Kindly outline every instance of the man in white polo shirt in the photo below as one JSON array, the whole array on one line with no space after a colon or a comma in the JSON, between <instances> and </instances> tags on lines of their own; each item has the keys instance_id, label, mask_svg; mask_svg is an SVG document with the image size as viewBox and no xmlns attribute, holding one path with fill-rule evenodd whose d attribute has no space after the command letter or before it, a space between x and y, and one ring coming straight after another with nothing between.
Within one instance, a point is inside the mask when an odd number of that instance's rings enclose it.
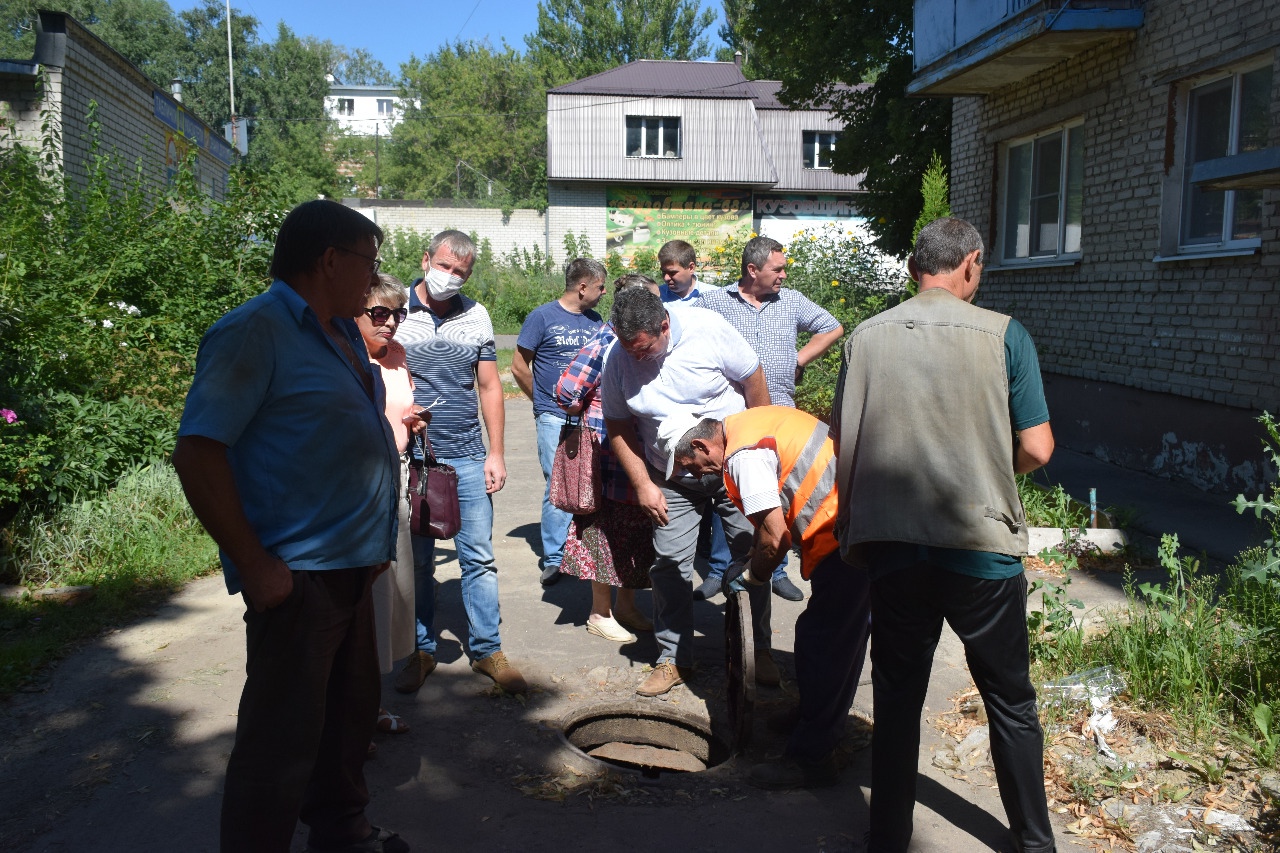
<instances>
[{"instance_id":1,"label":"man in white polo shirt","mask_svg":"<svg viewBox=\"0 0 1280 853\"><path fill-rule=\"evenodd\" d=\"M770 399L758 357L740 334L716 313L693 307L664 306L659 297L643 288L632 288L616 294L611 317L621 350L608 359L601 387L603 411L613 449L654 524L655 561L652 570L655 633L660 649L657 666L636 693L646 696L662 695L690 676L693 662L692 569L699 527L705 514L713 511L721 518L733 557L744 558L753 543L752 526L727 497L722 479L716 475L698 478L672 470L660 446L659 426L677 411L721 419L751 406L768 405ZM764 587L752 600L758 682L776 687L780 677L770 654L769 593Z\"/></svg>"}]
</instances>

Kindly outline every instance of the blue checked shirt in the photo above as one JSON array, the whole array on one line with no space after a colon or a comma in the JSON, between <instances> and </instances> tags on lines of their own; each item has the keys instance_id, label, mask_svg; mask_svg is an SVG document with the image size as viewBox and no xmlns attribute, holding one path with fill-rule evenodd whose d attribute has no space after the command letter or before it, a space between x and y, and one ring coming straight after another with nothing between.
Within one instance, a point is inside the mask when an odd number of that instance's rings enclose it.
<instances>
[{"instance_id":1,"label":"blue checked shirt","mask_svg":"<svg viewBox=\"0 0 1280 853\"><path fill-rule=\"evenodd\" d=\"M701 296L701 306L722 315L743 337L761 360L772 405L794 407L795 371L797 364L797 337L800 332L819 334L832 331L840 325L833 315L797 291L784 287L777 293L765 298L758 309L746 301L739 293L738 284L734 284Z\"/></svg>"}]
</instances>

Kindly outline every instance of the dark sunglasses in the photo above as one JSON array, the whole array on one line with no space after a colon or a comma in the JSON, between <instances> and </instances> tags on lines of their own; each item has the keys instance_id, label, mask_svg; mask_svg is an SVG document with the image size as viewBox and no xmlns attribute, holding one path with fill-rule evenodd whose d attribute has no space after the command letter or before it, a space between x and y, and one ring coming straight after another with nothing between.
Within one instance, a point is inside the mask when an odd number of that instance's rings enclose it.
<instances>
[{"instance_id":1,"label":"dark sunglasses","mask_svg":"<svg viewBox=\"0 0 1280 853\"><path fill-rule=\"evenodd\" d=\"M375 325L380 325L384 324L393 316L395 316L397 323L403 323L407 317L408 313L407 308L393 309L382 306L376 306L371 308L365 309L364 313L369 316Z\"/></svg>"}]
</instances>

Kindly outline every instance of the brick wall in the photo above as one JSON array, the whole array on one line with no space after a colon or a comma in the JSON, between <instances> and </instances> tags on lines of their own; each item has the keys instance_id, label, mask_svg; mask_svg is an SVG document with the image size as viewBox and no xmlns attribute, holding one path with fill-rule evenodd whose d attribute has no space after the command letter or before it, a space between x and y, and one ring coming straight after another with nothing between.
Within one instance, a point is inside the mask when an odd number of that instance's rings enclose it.
<instances>
[{"instance_id":1,"label":"brick wall","mask_svg":"<svg viewBox=\"0 0 1280 853\"><path fill-rule=\"evenodd\" d=\"M435 205L421 201L380 200L356 198L345 199L343 203L359 210L385 229L400 228L430 235L451 228L474 234L481 240L489 240L492 250L499 255L518 249L530 250L536 247L545 252L558 264L568 261L564 247L565 234L572 234L576 242L584 233L589 240L590 255L603 260L605 253L605 192L602 186L551 183L549 187L549 208L544 212L528 209L515 209L506 217L500 209L458 207L445 204Z\"/></svg>"},{"instance_id":2,"label":"brick wall","mask_svg":"<svg viewBox=\"0 0 1280 853\"><path fill-rule=\"evenodd\" d=\"M18 102L23 104L25 137L39 139L40 109L56 117L61 127L62 166L69 181L82 184L92 165L91 103L95 104L99 154L112 155L120 160L110 177L118 187L133 181L135 168L140 168L144 184L157 187L166 185L179 157L182 145L191 143L155 116L155 86L143 73L68 16L41 12L35 57L48 72L48 86L40 103L33 78L29 86L13 86L12 100L7 90L0 90L0 100L8 101L16 114ZM229 166L211 154L205 143L199 147L197 173L201 187L218 199L224 196ZM161 98L177 111L177 104L165 92Z\"/></svg>"},{"instance_id":3,"label":"brick wall","mask_svg":"<svg viewBox=\"0 0 1280 853\"><path fill-rule=\"evenodd\" d=\"M1177 98L1196 77L1253 57L1269 57L1273 66L1271 145L1280 145L1280 22L1269 0L1147 0L1145 22L1134 40L1096 48L986 97L954 99L951 203L956 214L973 221L991 247L997 246L998 159L1003 141L1083 117L1084 149L1082 248L1078 264L1039 269L986 269L979 303L1014 315L1027 326L1038 344L1043 370L1068 380L1061 386L1079 391L1083 384L1108 384L1173 397L1186 405L1162 411L1163 426L1153 423L1141 447L1108 449L1098 436L1086 449L1216 488L1242 488L1262 477L1253 415L1280 405L1280 190L1264 191L1261 251L1247 256L1155 262L1169 251L1178 216L1174 201L1181 174L1171 165L1185 135ZM1054 400L1054 418L1102 419L1116 416L1105 411L1073 414L1074 398ZM1206 404L1221 413L1221 431L1208 427L1192 435ZM1175 453L1182 444L1195 445L1197 452Z\"/></svg>"},{"instance_id":4,"label":"brick wall","mask_svg":"<svg viewBox=\"0 0 1280 853\"><path fill-rule=\"evenodd\" d=\"M455 229L470 234L474 233L479 240L488 240L494 253L501 255L517 249L531 250L536 247L546 253L546 215L539 211L530 209L514 209L506 217L501 209L459 207L446 205L436 206L420 201L405 201L350 198L342 200L345 205L358 209L384 229L407 229L430 235L446 229Z\"/></svg>"},{"instance_id":5,"label":"brick wall","mask_svg":"<svg viewBox=\"0 0 1280 853\"><path fill-rule=\"evenodd\" d=\"M548 188L548 225L553 256L559 261L564 261L564 234L573 234L576 241L583 233L587 236L590 246L590 252L593 257L603 260L606 254L606 222L607 216L605 187L601 185L550 182Z\"/></svg>"}]
</instances>

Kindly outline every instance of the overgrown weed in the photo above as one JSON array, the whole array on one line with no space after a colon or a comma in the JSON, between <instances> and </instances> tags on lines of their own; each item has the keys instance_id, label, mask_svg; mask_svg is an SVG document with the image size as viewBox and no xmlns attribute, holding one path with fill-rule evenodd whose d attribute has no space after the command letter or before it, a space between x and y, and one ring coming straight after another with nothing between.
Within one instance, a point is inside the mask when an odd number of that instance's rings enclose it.
<instances>
[{"instance_id":1,"label":"overgrown weed","mask_svg":"<svg viewBox=\"0 0 1280 853\"><path fill-rule=\"evenodd\" d=\"M92 585L93 595L73 605L29 598L0 601L0 696L9 694L74 645L153 606L160 596L180 588L185 582L218 569L217 550L188 506L175 472L165 463L141 467L123 477L115 487L97 498L64 504L43 514L21 517L5 531L11 545L9 571L29 587Z\"/></svg>"}]
</instances>

